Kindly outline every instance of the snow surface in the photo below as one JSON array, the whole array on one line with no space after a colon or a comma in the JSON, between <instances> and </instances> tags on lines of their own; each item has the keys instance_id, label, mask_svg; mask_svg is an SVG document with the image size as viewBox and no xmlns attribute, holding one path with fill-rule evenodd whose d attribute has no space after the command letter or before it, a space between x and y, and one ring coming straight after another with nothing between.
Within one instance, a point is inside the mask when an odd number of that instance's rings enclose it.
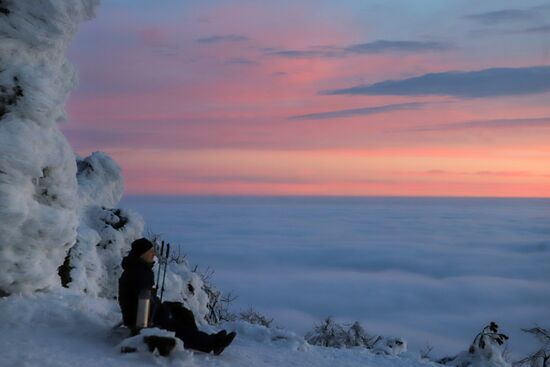
<instances>
[{"instance_id":1,"label":"snow surface","mask_svg":"<svg viewBox=\"0 0 550 367\"><path fill-rule=\"evenodd\" d=\"M417 355L404 353L397 357L374 354L365 349L340 349L311 346L294 333L279 329L271 329L242 322L226 323L223 327L239 334L232 344L219 356L182 349L180 342L169 357L156 356L148 352L142 347L138 353L120 354L121 345L136 344L136 340L125 341L127 329L112 329L122 317L115 301L80 294L70 290L61 289L55 292L39 293L29 296L14 296L0 298L0 315L10 315L0 323L0 343L3 347L0 365L8 367L27 367L36 366L51 367L77 366L81 367L112 366L230 366L248 367L279 366L321 367L326 366L419 367L436 366L436 364L423 360ZM205 327L205 331L215 331L211 328Z\"/></svg>"}]
</instances>

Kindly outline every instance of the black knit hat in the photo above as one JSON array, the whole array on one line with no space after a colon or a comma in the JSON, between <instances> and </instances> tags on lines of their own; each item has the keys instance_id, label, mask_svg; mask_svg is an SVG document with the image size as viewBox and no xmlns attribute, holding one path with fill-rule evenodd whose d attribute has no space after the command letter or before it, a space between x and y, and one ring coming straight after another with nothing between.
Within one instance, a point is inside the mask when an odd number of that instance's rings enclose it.
<instances>
[{"instance_id":1,"label":"black knit hat","mask_svg":"<svg viewBox=\"0 0 550 367\"><path fill-rule=\"evenodd\" d=\"M148 239L144 238L141 238L136 240L131 244L131 248L130 255L138 257L153 247L153 245Z\"/></svg>"}]
</instances>

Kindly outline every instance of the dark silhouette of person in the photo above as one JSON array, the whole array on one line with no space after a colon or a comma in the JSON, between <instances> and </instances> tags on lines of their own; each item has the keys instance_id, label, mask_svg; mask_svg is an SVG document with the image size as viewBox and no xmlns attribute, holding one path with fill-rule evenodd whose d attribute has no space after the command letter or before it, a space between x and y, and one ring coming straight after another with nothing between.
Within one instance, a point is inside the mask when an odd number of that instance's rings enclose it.
<instances>
[{"instance_id":1,"label":"dark silhouette of person","mask_svg":"<svg viewBox=\"0 0 550 367\"><path fill-rule=\"evenodd\" d=\"M133 336L140 333L136 323L139 296L144 290L151 291L149 320L151 325L174 332L178 338L182 340L185 348L192 349L207 353L213 352L217 356L234 340L236 332L227 333L225 329L215 334L208 334L199 330L196 324L193 313L178 302L161 302L154 292L154 275L153 270L155 251L153 244L145 238L141 238L132 243L130 252L122 261L123 272L119 280L119 286L118 301L122 312L123 322L131 331Z\"/></svg>"}]
</instances>

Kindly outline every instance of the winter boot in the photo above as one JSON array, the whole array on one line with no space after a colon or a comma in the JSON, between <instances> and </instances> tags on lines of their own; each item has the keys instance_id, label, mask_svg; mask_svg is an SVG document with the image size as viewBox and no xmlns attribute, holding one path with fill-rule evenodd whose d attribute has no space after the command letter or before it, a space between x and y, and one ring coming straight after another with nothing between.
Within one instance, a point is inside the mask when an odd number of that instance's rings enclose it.
<instances>
[{"instance_id":1,"label":"winter boot","mask_svg":"<svg viewBox=\"0 0 550 367\"><path fill-rule=\"evenodd\" d=\"M221 339L213 349L214 356L215 355L219 355L223 352L225 348L231 344L234 339L236 335L236 332L232 332L221 338ZM223 333L226 330L222 330ZM221 332L217 334L215 335L217 335L221 333Z\"/></svg>"}]
</instances>

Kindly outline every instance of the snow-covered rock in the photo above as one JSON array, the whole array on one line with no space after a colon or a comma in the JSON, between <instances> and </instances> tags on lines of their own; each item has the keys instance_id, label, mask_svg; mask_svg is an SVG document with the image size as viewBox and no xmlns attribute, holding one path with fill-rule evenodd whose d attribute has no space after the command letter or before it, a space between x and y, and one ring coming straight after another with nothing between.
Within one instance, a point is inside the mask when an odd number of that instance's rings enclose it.
<instances>
[{"instance_id":1,"label":"snow-covered rock","mask_svg":"<svg viewBox=\"0 0 550 367\"><path fill-rule=\"evenodd\" d=\"M69 250L67 263L70 279L67 279L67 284L70 288L79 290L92 295L113 298L117 295L118 279L122 273L121 260L129 250L129 244L134 240L141 237L141 233L143 229L143 220L137 213L120 209L111 209L94 205L82 207L76 244Z\"/></svg>"},{"instance_id":2,"label":"snow-covered rock","mask_svg":"<svg viewBox=\"0 0 550 367\"><path fill-rule=\"evenodd\" d=\"M182 302L186 307L192 311L195 317L195 321L200 324L206 324L205 316L209 313L208 304L210 300L203 288L203 282L201 278L196 272L192 272L187 262L181 259L178 261L170 261L167 268L165 283L165 290L163 296L163 301ZM154 270L157 275L160 262L156 262ZM165 268L163 264L161 271Z\"/></svg>"},{"instance_id":3,"label":"snow-covered rock","mask_svg":"<svg viewBox=\"0 0 550 367\"><path fill-rule=\"evenodd\" d=\"M407 352L407 342L403 338L397 337L380 337L373 343L372 350L377 353L395 356Z\"/></svg>"},{"instance_id":4,"label":"snow-covered rock","mask_svg":"<svg viewBox=\"0 0 550 367\"><path fill-rule=\"evenodd\" d=\"M107 155L101 152L95 152L85 158L77 157L77 165L78 169L77 174L79 200L82 207L93 205L111 208L115 207L119 203L124 191L124 183L121 170L117 163Z\"/></svg>"},{"instance_id":5,"label":"snow-covered rock","mask_svg":"<svg viewBox=\"0 0 550 367\"><path fill-rule=\"evenodd\" d=\"M481 332L477 334L468 350L460 353L454 357L447 357L440 361L443 364L455 367L511 367L511 363L504 358L505 346L508 336L499 332L498 325L492 321L489 325L485 326Z\"/></svg>"},{"instance_id":6,"label":"snow-covered rock","mask_svg":"<svg viewBox=\"0 0 550 367\"><path fill-rule=\"evenodd\" d=\"M130 243L141 236L144 225L143 220L140 215L134 212L115 208L122 196L124 188L123 179L120 168L107 154L96 152L85 158L77 158L77 171L79 206L79 225L77 229L77 239L75 244L68 253L64 269L67 273L66 285L73 289L77 289L92 295L113 298L117 295L117 281L122 271L120 264L123 256L128 252Z\"/></svg>"}]
</instances>

